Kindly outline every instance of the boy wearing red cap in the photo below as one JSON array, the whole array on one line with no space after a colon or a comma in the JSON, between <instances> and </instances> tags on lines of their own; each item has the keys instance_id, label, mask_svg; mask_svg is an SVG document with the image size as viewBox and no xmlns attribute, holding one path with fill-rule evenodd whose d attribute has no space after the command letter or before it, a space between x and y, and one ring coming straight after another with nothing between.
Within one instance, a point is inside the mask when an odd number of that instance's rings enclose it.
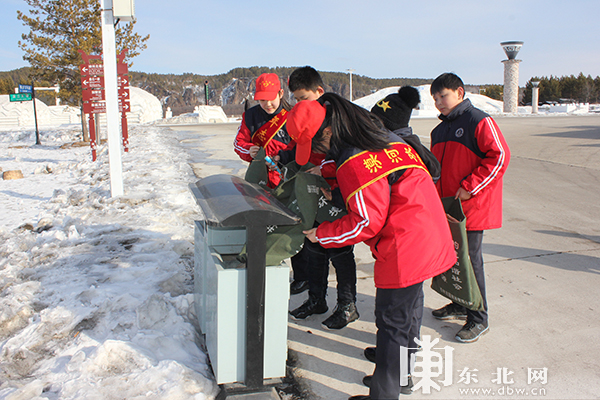
<instances>
[{"instance_id":1,"label":"boy wearing red cap","mask_svg":"<svg viewBox=\"0 0 600 400\"><path fill-rule=\"evenodd\" d=\"M265 150L266 155L272 157L278 154L278 150L287 149L290 139L285 126L288 112L291 108L283 97L284 93L278 76L273 73L266 73L259 76L256 81L256 88L254 99L259 101L259 105L250 108L242 115L242 121L234 142L234 150L243 160L251 162L262 146ZM270 169L268 186L272 188L277 186L281 178L276 171Z\"/></svg>"},{"instance_id":2,"label":"boy wearing red cap","mask_svg":"<svg viewBox=\"0 0 600 400\"><path fill-rule=\"evenodd\" d=\"M259 105L250 108L242 115L242 121L234 142L234 150L243 160L251 162L261 147L265 148L266 155L273 158L280 150L287 149L290 139L286 131L286 125L287 113L291 108L283 97L284 93L278 75L271 73L260 74L257 79L254 99L259 101ZM307 258L302 251L291 258L294 282L306 283L301 289L297 288L292 284L290 290L292 294L299 293L300 289L306 290L308 286L308 273ZM269 178L268 187L275 188L281 180L279 173L274 170L269 170Z\"/></svg>"}]
</instances>

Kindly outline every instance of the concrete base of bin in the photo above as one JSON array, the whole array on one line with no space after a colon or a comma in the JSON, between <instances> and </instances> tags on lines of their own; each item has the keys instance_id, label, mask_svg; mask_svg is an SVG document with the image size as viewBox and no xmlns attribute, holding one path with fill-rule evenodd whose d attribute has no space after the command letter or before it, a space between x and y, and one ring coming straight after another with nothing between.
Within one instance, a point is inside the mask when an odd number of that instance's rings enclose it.
<instances>
[{"instance_id":1,"label":"concrete base of bin","mask_svg":"<svg viewBox=\"0 0 600 400\"><path fill-rule=\"evenodd\" d=\"M275 388L271 386L265 386L261 391L243 392L243 388L235 384L226 384L221 386L221 391L215 400L282 400ZM273 383L268 383L268 385L281 383L281 380L275 379Z\"/></svg>"},{"instance_id":2,"label":"concrete base of bin","mask_svg":"<svg viewBox=\"0 0 600 400\"><path fill-rule=\"evenodd\" d=\"M215 377L218 384L241 382L245 381L246 333L246 270L243 263L236 262L234 255L241 251L246 239L245 228L239 229L206 227L197 220L195 232L195 296L196 310L202 332L205 336L205 340ZM263 374L264 379L286 377L287 343L287 329L289 296L289 267L286 262L278 266L266 266L265 303L264 359Z\"/></svg>"}]
</instances>

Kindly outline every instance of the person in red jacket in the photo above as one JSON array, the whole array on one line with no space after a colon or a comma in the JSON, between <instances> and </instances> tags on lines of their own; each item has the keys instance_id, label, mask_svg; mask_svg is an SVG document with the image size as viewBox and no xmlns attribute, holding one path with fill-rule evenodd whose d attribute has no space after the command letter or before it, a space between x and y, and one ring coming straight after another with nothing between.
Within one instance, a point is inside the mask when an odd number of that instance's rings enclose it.
<instances>
[{"instance_id":1,"label":"person in red jacket","mask_svg":"<svg viewBox=\"0 0 600 400\"><path fill-rule=\"evenodd\" d=\"M296 144L296 161L301 165L307 162L312 150L325 153L335 161L337 181L349 213L334 222L325 222L305 233L309 240L326 248L336 248L355 244L363 241L369 245L375 259L374 276L376 291L375 315L377 330L376 366L371 383L369 396L352 396L351 399L397 399L400 393L411 391L410 369L401 367L410 365L410 355L404 360L400 360L401 348L417 348L415 340L419 327L414 315L423 304L418 301L423 289L423 281L446 271L456 262L456 256L450 231L441 202L427 169L416 152L398 136L384 129L374 121L367 111L332 93L326 93L316 101L302 101L290 111L288 118L288 132Z\"/></svg>"},{"instance_id":2,"label":"person in red jacket","mask_svg":"<svg viewBox=\"0 0 600 400\"><path fill-rule=\"evenodd\" d=\"M461 200L466 220L469 253L476 279L484 301L484 311L471 311L453 302L431 313L439 320L466 319L466 323L456 335L456 340L465 343L472 343L489 330L482 249L483 230L500 228L502 224L502 194L503 176L508 166L510 158L510 150L496 122L487 114L473 106L469 99L465 99L464 84L458 76L452 73L444 73L435 79L430 90L440 114L441 123L431 131L431 150L441 164L441 176L436 185L441 197L452 196Z\"/></svg>"},{"instance_id":3,"label":"person in red jacket","mask_svg":"<svg viewBox=\"0 0 600 400\"><path fill-rule=\"evenodd\" d=\"M281 150L287 148L291 140L285 129L287 114L291 107L283 98L284 94L278 75L271 73L264 73L257 78L254 99L259 101L259 105L250 108L242 115L242 121L234 141L234 150L243 160L251 162L262 146L265 150L266 155L273 157ZM274 170L269 170L269 178L268 187L275 188L281 180L278 172Z\"/></svg>"},{"instance_id":4,"label":"person in red jacket","mask_svg":"<svg viewBox=\"0 0 600 400\"><path fill-rule=\"evenodd\" d=\"M284 98L284 94L278 75L271 73L264 73L257 78L254 99L259 101L259 105L250 108L244 112L241 123L234 141L234 150L243 160L251 162L261 147L265 148L266 155L274 158L280 150L288 149L291 140L286 130L287 113L291 108ZM308 258L305 253L300 252L291 258L294 281L290 288L292 295L301 291L293 285L298 282L308 282ZM274 188L280 183L281 177L275 169L269 169L267 186Z\"/></svg>"}]
</instances>

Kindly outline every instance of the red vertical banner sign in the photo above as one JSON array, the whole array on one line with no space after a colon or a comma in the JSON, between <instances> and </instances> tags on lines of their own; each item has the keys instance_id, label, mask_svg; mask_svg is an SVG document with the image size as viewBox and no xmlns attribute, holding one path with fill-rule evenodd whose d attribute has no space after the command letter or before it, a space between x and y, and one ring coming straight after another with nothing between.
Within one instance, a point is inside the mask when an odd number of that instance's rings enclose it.
<instances>
[{"instance_id":1,"label":"red vertical banner sign","mask_svg":"<svg viewBox=\"0 0 600 400\"><path fill-rule=\"evenodd\" d=\"M124 149L125 152L128 152L128 148L129 144L128 139L128 133L127 129L128 129L126 113L123 110L122 115L122 120L121 118L122 126L122 137Z\"/></svg>"},{"instance_id":2,"label":"red vertical banner sign","mask_svg":"<svg viewBox=\"0 0 600 400\"><path fill-rule=\"evenodd\" d=\"M128 152L129 148L127 119L126 112L129 111L129 89L124 87L126 85L121 86L125 79L118 79L119 85L119 98L122 105L121 110L121 114L122 136L124 151ZM128 65L124 61L125 56L128 50L129 49L123 49L117 57L117 68L118 76L122 78L124 75L128 75Z\"/></svg>"},{"instance_id":3,"label":"red vertical banner sign","mask_svg":"<svg viewBox=\"0 0 600 400\"><path fill-rule=\"evenodd\" d=\"M79 66L81 76L83 107L84 114L89 114L90 136L90 145L92 153L92 160L96 161L97 140L93 115L106 112L104 92L104 68L102 63L97 62L102 60L102 55L89 55L78 49L84 63ZM118 88L119 98L119 106L121 113L122 143L126 153L129 149L127 116L126 113L130 111L130 93L129 88L128 66L124 60L128 50L124 49L117 57ZM96 63L90 64L93 59Z\"/></svg>"},{"instance_id":4,"label":"red vertical banner sign","mask_svg":"<svg viewBox=\"0 0 600 400\"><path fill-rule=\"evenodd\" d=\"M89 127L90 145L92 157L92 161L96 161L96 153L97 145L96 134L95 121L94 114L90 113L91 114L88 114L89 123Z\"/></svg>"},{"instance_id":5,"label":"red vertical banner sign","mask_svg":"<svg viewBox=\"0 0 600 400\"><path fill-rule=\"evenodd\" d=\"M89 122L90 148L91 149L92 161L96 161L96 156L97 142L94 118L91 108L91 102L86 102L85 99L87 93L83 94L84 91L92 89L103 89L103 77L96 75L100 75L101 69L97 64L90 64L90 60L102 60L102 55L87 55L83 50L78 50L84 63L80 67L82 86L82 96L84 100L83 108L84 114L88 114ZM90 66L93 65L93 71L90 71Z\"/></svg>"}]
</instances>

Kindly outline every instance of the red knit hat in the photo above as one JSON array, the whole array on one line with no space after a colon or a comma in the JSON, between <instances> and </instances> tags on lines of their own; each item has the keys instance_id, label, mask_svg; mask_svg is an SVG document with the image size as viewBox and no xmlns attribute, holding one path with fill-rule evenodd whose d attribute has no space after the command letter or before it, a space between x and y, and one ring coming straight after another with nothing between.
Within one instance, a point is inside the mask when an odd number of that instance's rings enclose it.
<instances>
[{"instance_id":1,"label":"red knit hat","mask_svg":"<svg viewBox=\"0 0 600 400\"><path fill-rule=\"evenodd\" d=\"M286 125L288 134L296 143L296 162L301 165L305 165L309 160L311 153L311 145L312 139L319 130L323 123L326 113L325 107L316 101L301 101L295 105L293 109L288 113Z\"/></svg>"},{"instance_id":2,"label":"red knit hat","mask_svg":"<svg viewBox=\"0 0 600 400\"><path fill-rule=\"evenodd\" d=\"M270 101L274 100L281 89L280 81L278 76L273 73L264 73L259 76L256 81L256 89L255 91L254 100L266 100Z\"/></svg>"}]
</instances>

